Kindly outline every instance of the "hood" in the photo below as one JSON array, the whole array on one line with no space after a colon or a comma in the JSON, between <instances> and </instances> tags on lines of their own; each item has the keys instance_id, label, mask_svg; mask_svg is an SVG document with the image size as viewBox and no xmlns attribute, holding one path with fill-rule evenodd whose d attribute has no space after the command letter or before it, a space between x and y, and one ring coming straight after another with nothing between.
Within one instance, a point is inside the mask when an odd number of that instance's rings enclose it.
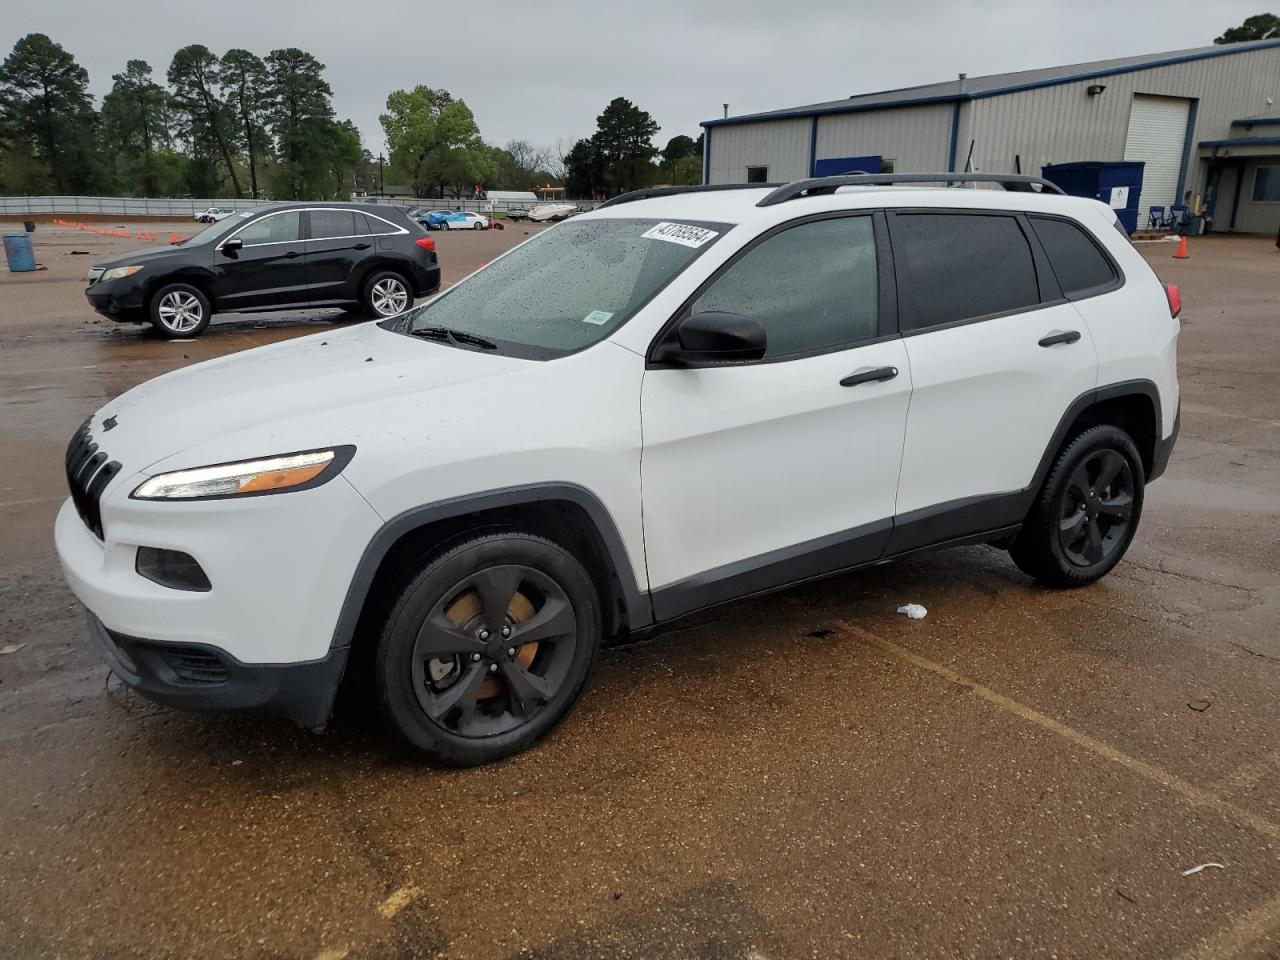
<instances>
[{"instance_id":1,"label":"hood","mask_svg":"<svg viewBox=\"0 0 1280 960\"><path fill-rule=\"evenodd\" d=\"M93 417L91 432L101 448L123 465L122 475L129 475L195 447L217 447L218 441L233 434L254 434L227 459L239 459L350 441L351 422L361 423L361 405L384 407L405 398L536 366L536 362L456 348L390 332L371 322L345 329L308 336L249 350L176 370L140 385L102 407ZM281 449L264 448L277 443Z\"/></svg>"},{"instance_id":2,"label":"hood","mask_svg":"<svg viewBox=\"0 0 1280 960\"><path fill-rule=\"evenodd\" d=\"M157 260L180 251L188 251L192 248L167 245L148 247L134 250L107 258L96 262L93 266L108 269L113 267L140 264Z\"/></svg>"}]
</instances>

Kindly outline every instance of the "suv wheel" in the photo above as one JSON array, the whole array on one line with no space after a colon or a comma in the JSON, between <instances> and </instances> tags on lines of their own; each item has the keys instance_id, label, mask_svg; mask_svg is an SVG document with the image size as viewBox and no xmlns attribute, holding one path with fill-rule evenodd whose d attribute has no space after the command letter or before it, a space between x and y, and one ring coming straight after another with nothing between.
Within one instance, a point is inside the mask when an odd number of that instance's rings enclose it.
<instances>
[{"instance_id":1,"label":"suv wheel","mask_svg":"<svg viewBox=\"0 0 1280 960\"><path fill-rule=\"evenodd\" d=\"M407 282L400 274L389 271L382 271L371 276L365 285L364 308L368 314L376 318L385 318L394 316L407 310L412 304L413 299Z\"/></svg>"},{"instance_id":2,"label":"suv wheel","mask_svg":"<svg viewBox=\"0 0 1280 960\"><path fill-rule=\"evenodd\" d=\"M1145 478L1141 459L1130 435L1115 426L1103 425L1084 430L1063 449L1052 467L1040 495L1009 553L1019 568L1044 583L1065 588L1095 583L1117 565L1133 539L1142 512Z\"/></svg>"},{"instance_id":3,"label":"suv wheel","mask_svg":"<svg viewBox=\"0 0 1280 960\"><path fill-rule=\"evenodd\" d=\"M165 286L158 290L152 298L149 311L151 324L161 333L174 338L193 338L203 332L210 322L211 312L209 300L201 290L188 284L174 283Z\"/></svg>"},{"instance_id":4,"label":"suv wheel","mask_svg":"<svg viewBox=\"0 0 1280 960\"><path fill-rule=\"evenodd\" d=\"M505 758L529 747L562 721L582 691L600 644L601 627L598 597L589 575L573 555L542 537L515 531L491 534L456 545L432 559L403 585L383 626L375 657L374 675L380 703L391 724L410 745L437 762L466 767Z\"/></svg>"}]
</instances>

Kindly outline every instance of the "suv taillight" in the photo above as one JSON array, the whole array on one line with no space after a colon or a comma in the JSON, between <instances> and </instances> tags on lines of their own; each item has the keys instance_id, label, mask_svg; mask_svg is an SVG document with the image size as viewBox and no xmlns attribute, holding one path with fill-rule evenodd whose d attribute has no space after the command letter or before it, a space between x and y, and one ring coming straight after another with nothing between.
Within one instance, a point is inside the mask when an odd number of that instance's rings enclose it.
<instances>
[{"instance_id":1,"label":"suv taillight","mask_svg":"<svg viewBox=\"0 0 1280 960\"><path fill-rule=\"evenodd\" d=\"M1182 301L1179 286L1175 284L1167 284L1163 284L1166 295L1170 311L1171 317L1175 319L1179 318L1182 307Z\"/></svg>"},{"instance_id":2,"label":"suv taillight","mask_svg":"<svg viewBox=\"0 0 1280 960\"><path fill-rule=\"evenodd\" d=\"M431 252L435 250L435 242L433 238L426 236L415 238L415 244L420 247Z\"/></svg>"}]
</instances>

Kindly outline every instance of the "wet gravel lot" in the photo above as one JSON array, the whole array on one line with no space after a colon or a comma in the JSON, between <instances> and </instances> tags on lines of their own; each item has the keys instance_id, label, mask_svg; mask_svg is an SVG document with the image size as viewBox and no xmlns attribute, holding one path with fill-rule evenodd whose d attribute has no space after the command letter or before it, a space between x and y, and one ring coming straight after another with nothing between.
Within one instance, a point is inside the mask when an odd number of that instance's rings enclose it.
<instances>
[{"instance_id":1,"label":"wet gravel lot","mask_svg":"<svg viewBox=\"0 0 1280 960\"><path fill-rule=\"evenodd\" d=\"M976 546L931 554L709 611L606 654L578 709L547 743L505 764L463 772L433 770L391 745L360 698L347 698L328 733L315 737L278 720L174 713L121 691L85 645L82 614L61 579L51 543L66 440L88 413L136 383L177 367L286 337L334 329L334 312L220 317L199 341L174 342L96 318L83 299L83 273L96 257L144 244L41 224L35 238L41 273L0 276L0 957L497 958L1083 957L1280 958L1280 253L1268 239L1214 238L1192 241L1191 260L1174 261L1166 243L1142 247L1162 278L1183 285L1182 434L1167 475L1150 488L1143 524L1128 557L1104 583L1069 593L1036 588L997 550ZM437 236L448 282L525 237L521 229ZM930 610L918 623L893 612L909 600Z\"/></svg>"}]
</instances>

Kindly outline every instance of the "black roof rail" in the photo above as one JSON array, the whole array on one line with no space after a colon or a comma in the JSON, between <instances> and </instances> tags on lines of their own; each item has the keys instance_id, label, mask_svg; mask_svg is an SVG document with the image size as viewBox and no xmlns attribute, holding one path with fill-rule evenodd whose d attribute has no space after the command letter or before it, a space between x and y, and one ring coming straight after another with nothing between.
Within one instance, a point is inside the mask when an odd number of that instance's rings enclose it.
<instances>
[{"instance_id":1,"label":"black roof rail","mask_svg":"<svg viewBox=\"0 0 1280 960\"><path fill-rule=\"evenodd\" d=\"M1033 186L1042 187L1041 191L1065 195L1063 190L1054 183L1039 177L1025 175L982 173L905 173L885 174L854 173L844 175L798 180L779 187L758 202L757 206L764 207L788 201L803 196L813 196L833 193L840 187L857 186L888 185L902 183L999 183L1006 191L1033 192Z\"/></svg>"},{"instance_id":2,"label":"black roof rail","mask_svg":"<svg viewBox=\"0 0 1280 960\"><path fill-rule=\"evenodd\" d=\"M781 188L785 184L775 183L738 183L730 184L674 186L646 188L619 195L604 202L597 209L645 199L683 194L766 188Z\"/></svg>"}]
</instances>

